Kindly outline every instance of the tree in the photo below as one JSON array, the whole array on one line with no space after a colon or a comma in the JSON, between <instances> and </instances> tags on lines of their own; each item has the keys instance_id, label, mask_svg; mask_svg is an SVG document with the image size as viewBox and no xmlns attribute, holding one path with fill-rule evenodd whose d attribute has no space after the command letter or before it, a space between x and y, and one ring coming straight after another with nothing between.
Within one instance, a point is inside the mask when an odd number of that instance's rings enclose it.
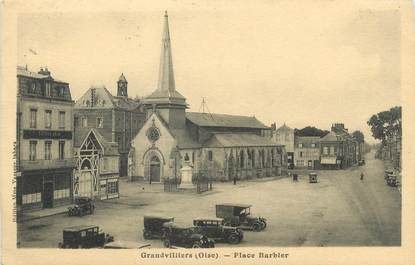
<instances>
[{"instance_id":1,"label":"tree","mask_svg":"<svg viewBox=\"0 0 415 265\"><path fill-rule=\"evenodd\" d=\"M376 114L371 117L367 123L371 127L371 131L374 138L381 140L383 144L389 139L395 136L401 136L402 131L401 112L401 106L396 106L387 111L383 111Z\"/></svg>"},{"instance_id":2,"label":"tree","mask_svg":"<svg viewBox=\"0 0 415 265\"><path fill-rule=\"evenodd\" d=\"M355 140L360 143L363 143L364 141L364 136L362 132L358 130L357 130L353 132L352 135Z\"/></svg>"},{"instance_id":3,"label":"tree","mask_svg":"<svg viewBox=\"0 0 415 265\"><path fill-rule=\"evenodd\" d=\"M295 135L300 136L315 136L322 137L328 134L330 132L328 131L319 129L315 127L309 126L308 126L301 129L295 129Z\"/></svg>"}]
</instances>

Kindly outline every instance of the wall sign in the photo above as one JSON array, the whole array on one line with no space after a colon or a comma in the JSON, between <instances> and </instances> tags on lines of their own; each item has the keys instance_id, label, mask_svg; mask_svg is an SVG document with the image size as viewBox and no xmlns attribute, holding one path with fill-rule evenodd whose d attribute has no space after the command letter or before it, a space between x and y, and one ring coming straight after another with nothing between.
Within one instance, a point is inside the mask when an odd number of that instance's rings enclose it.
<instances>
[{"instance_id":1,"label":"wall sign","mask_svg":"<svg viewBox=\"0 0 415 265\"><path fill-rule=\"evenodd\" d=\"M40 130L24 130L23 133L23 138L26 139L68 139L68 140L72 139L72 131L60 131Z\"/></svg>"}]
</instances>

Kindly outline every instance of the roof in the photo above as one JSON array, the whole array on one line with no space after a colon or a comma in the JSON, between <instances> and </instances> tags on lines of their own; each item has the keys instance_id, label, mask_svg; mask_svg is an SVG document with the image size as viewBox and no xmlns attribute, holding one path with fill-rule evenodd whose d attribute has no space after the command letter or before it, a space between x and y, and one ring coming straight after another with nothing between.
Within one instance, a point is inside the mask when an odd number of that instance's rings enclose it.
<instances>
[{"instance_id":1,"label":"roof","mask_svg":"<svg viewBox=\"0 0 415 265\"><path fill-rule=\"evenodd\" d=\"M204 127L224 127L245 128L268 129L270 128L266 126L261 122L254 117L234 115L222 114L199 113L197 112L187 112L186 115L187 120L199 126Z\"/></svg>"},{"instance_id":2,"label":"roof","mask_svg":"<svg viewBox=\"0 0 415 265\"><path fill-rule=\"evenodd\" d=\"M44 74L40 74L36 72L29 71L26 67L17 66L17 76L21 76L33 78L40 79L50 79L56 82L63 83L67 84L67 82L61 81L53 78L49 75Z\"/></svg>"},{"instance_id":3,"label":"roof","mask_svg":"<svg viewBox=\"0 0 415 265\"><path fill-rule=\"evenodd\" d=\"M168 129L172 135L173 135L177 142L177 146L181 149L187 149L196 148L200 148L202 145L198 142L193 139L190 135L189 131L186 129L176 129L168 128Z\"/></svg>"},{"instance_id":4,"label":"roof","mask_svg":"<svg viewBox=\"0 0 415 265\"><path fill-rule=\"evenodd\" d=\"M334 141L338 141L342 140L340 136L339 136L335 133L333 132L328 133L326 136L325 136L320 139L320 141L324 142L327 141L327 142Z\"/></svg>"},{"instance_id":5,"label":"roof","mask_svg":"<svg viewBox=\"0 0 415 265\"><path fill-rule=\"evenodd\" d=\"M127 82L127 81L124 75L123 74L122 72L121 76L120 76L118 81Z\"/></svg>"},{"instance_id":6,"label":"roof","mask_svg":"<svg viewBox=\"0 0 415 265\"><path fill-rule=\"evenodd\" d=\"M136 109L140 106L141 102L125 97L121 97L113 96L108 90L105 86L92 86L77 100L75 104L75 108L100 108L98 109L107 108L114 108L119 109L132 110ZM93 106L91 100L92 96L92 92L94 95L94 104Z\"/></svg>"},{"instance_id":7,"label":"roof","mask_svg":"<svg viewBox=\"0 0 415 265\"><path fill-rule=\"evenodd\" d=\"M288 126L284 123L284 124L277 129L275 130L278 131L292 131L293 129Z\"/></svg>"},{"instance_id":8,"label":"roof","mask_svg":"<svg viewBox=\"0 0 415 265\"><path fill-rule=\"evenodd\" d=\"M245 147L266 146L282 146L277 144L270 138L261 136L251 133L214 133L210 139L206 141L203 145L205 147Z\"/></svg>"},{"instance_id":9,"label":"roof","mask_svg":"<svg viewBox=\"0 0 415 265\"><path fill-rule=\"evenodd\" d=\"M252 206L253 205L248 204L244 204L230 203L221 203L223 204L218 204L215 206L229 206L241 208L248 208Z\"/></svg>"},{"instance_id":10,"label":"roof","mask_svg":"<svg viewBox=\"0 0 415 265\"><path fill-rule=\"evenodd\" d=\"M109 156L114 155L119 155L118 148L118 144L115 142L111 142L105 139L105 137L99 133L99 131L93 128L91 130L86 133L81 133L80 132L81 136L74 139L76 139L74 142L74 147L76 147L80 148L81 146L84 142L86 138L87 137L92 133L94 134L96 139L98 142L104 149L104 154Z\"/></svg>"},{"instance_id":11,"label":"roof","mask_svg":"<svg viewBox=\"0 0 415 265\"><path fill-rule=\"evenodd\" d=\"M79 225L77 226L66 227L62 230L64 231L71 232L73 232L86 229L98 227L97 225Z\"/></svg>"}]
</instances>

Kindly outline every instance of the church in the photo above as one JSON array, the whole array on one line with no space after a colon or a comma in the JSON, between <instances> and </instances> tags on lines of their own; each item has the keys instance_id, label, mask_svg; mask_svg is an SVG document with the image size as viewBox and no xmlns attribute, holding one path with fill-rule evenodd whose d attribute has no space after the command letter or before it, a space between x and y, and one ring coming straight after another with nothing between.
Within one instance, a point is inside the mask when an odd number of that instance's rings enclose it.
<instances>
[{"instance_id":1,"label":"church","mask_svg":"<svg viewBox=\"0 0 415 265\"><path fill-rule=\"evenodd\" d=\"M181 169L185 162L192 167L193 177L203 174L215 180L225 181L235 179L246 179L281 175L287 167L287 158L284 146L276 144L272 139L270 133L271 128L265 125L254 117L220 114L187 112L186 98L176 90L173 67L170 37L167 12L164 16L164 27L162 39L158 86L155 91L141 102L147 114L143 125L131 142L131 146L128 156L128 175L130 180L141 179L153 183L162 182L166 179L181 177Z\"/></svg>"}]
</instances>

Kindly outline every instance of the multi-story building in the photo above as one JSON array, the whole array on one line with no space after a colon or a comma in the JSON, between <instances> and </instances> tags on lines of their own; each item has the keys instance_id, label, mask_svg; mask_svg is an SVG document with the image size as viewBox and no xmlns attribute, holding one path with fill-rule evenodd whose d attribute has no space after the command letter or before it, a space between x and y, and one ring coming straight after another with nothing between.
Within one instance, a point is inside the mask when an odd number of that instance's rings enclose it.
<instances>
[{"instance_id":1,"label":"multi-story building","mask_svg":"<svg viewBox=\"0 0 415 265\"><path fill-rule=\"evenodd\" d=\"M295 147L294 151L295 163L295 167L298 168L319 169L320 165L320 136L299 136L295 135Z\"/></svg>"},{"instance_id":2,"label":"multi-story building","mask_svg":"<svg viewBox=\"0 0 415 265\"><path fill-rule=\"evenodd\" d=\"M295 163L295 152L294 154L295 144L294 129L291 128L284 123L282 126L272 132L272 138L273 140L276 144L285 146L285 148L287 155L287 162L289 167L293 167ZM275 125L275 123L273 127L277 127Z\"/></svg>"},{"instance_id":3,"label":"multi-story building","mask_svg":"<svg viewBox=\"0 0 415 265\"><path fill-rule=\"evenodd\" d=\"M320 153L321 157L320 162L322 168L335 169L345 168L353 165L357 163L357 152L358 144L348 132L343 123L337 123L332 125L331 132L325 136L320 139Z\"/></svg>"},{"instance_id":4,"label":"multi-story building","mask_svg":"<svg viewBox=\"0 0 415 265\"><path fill-rule=\"evenodd\" d=\"M28 71L27 67L17 67L18 88L17 101L17 134L16 138L17 160L17 205L23 210L37 208L49 208L69 203L72 199L72 175L74 167L73 152L73 103L68 83L54 79L46 67L37 73Z\"/></svg>"},{"instance_id":5,"label":"multi-story building","mask_svg":"<svg viewBox=\"0 0 415 265\"><path fill-rule=\"evenodd\" d=\"M118 144L119 160L119 176L127 176L128 166L128 153L130 149L130 142L144 123L146 116L140 101L137 99L132 99L128 97L128 82L122 73L117 83L117 96L113 96L105 87L92 87L88 90L76 101L74 111L74 124L75 129L74 134L75 147L79 147L91 129L95 129L95 131L102 135L107 142L114 142Z\"/></svg>"}]
</instances>

